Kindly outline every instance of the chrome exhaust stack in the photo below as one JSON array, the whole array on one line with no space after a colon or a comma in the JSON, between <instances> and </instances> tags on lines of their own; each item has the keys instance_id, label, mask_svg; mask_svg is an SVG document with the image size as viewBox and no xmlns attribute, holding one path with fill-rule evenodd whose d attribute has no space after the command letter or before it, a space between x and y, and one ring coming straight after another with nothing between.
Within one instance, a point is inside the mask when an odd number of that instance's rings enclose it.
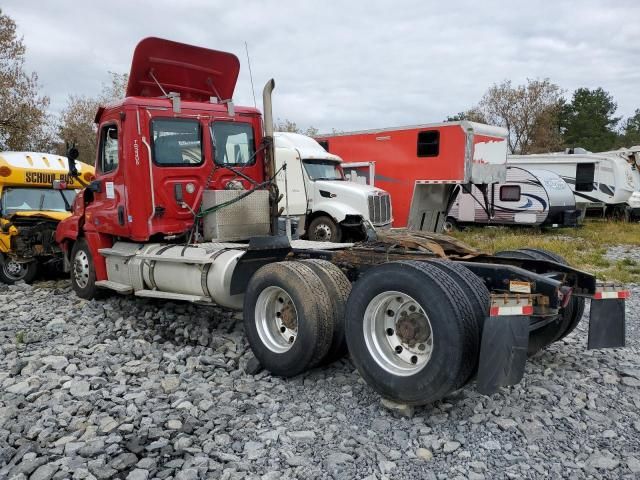
<instances>
[{"instance_id":1,"label":"chrome exhaust stack","mask_svg":"<svg viewBox=\"0 0 640 480\"><path fill-rule=\"evenodd\" d=\"M274 130L272 108L272 93L275 87L275 83L274 79L270 79L265 85L263 91L263 107L264 137L263 139L265 151L265 171L266 177L273 180L269 188L270 192L270 205L271 235L277 235L278 231L278 216L279 212L278 208L279 192L274 177L276 172L274 138Z\"/></svg>"}]
</instances>

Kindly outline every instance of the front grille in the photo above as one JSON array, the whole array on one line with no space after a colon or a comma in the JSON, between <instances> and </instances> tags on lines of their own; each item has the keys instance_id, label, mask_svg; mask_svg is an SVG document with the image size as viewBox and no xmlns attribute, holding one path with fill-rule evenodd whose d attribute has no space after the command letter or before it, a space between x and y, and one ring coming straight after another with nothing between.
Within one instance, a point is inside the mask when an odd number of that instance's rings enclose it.
<instances>
[{"instance_id":1,"label":"front grille","mask_svg":"<svg viewBox=\"0 0 640 480\"><path fill-rule=\"evenodd\" d=\"M391 220L391 203L389 194L385 194L379 195L369 195L368 199L369 215L371 222L375 225L383 225L388 224Z\"/></svg>"}]
</instances>

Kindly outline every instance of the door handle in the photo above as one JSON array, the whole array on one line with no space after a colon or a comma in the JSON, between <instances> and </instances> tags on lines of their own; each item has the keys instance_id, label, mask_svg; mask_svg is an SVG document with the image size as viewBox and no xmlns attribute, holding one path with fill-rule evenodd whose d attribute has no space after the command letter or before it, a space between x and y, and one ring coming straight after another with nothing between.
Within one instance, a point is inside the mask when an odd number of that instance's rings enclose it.
<instances>
[{"instance_id":1,"label":"door handle","mask_svg":"<svg viewBox=\"0 0 640 480\"><path fill-rule=\"evenodd\" d=\"M118 222L120 226L124 226L125 223L124 206L118 206L117 213L118 218Z\"/></svg>"}]
</instances>

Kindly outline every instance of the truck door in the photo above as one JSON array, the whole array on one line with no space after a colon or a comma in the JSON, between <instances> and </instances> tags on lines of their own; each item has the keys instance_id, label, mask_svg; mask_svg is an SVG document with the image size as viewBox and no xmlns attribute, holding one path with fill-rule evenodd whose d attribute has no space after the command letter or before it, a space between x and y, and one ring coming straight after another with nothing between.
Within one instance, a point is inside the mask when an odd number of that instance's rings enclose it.
<instances>
[{"instance_id":1,"label":"truck door","mask_svg":"<svg viewBox=\"0 0 640 480\"><path fill-rule=\"evenodd\" d=\"M307 211L307 196L302 168L302 163L298 151L294 149L284 148L276 148L276 171L280 170L285 163L287 164L286 173L286 190L285 187L285 172L281 170L277 177L277 183L279 191L283 196L283 199L279 202L279 206L286 207L288 198L289 215L305 215Z\"/></svg>"},{"instance_id":2,"label":"truck door","mask_svg":"<svg viewBox=\"0 0 640 480\"><path fill-rule=\"evenodd\" d=\"M89 187L94 200L86 208L86 218L87 224L85 228L107 233L116 236L126 236L128 232L127 214L125 210L126 200L126 194L124 180L124 169L120 162L122 155L121 128L117 119L108 119L100 125L98 153L96 168L96 179Z\"/></svg>"}]
</instances>

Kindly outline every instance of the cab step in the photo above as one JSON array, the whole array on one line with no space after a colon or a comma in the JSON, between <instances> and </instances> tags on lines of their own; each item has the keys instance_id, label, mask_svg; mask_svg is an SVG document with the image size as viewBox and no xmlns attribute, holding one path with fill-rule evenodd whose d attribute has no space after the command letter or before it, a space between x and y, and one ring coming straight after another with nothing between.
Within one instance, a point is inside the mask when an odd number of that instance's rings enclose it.
<instances>
[{"instance_id":1,"label":"cab step","mask_svg":"<svg viewBox=\"0 0 640 480\"><path fill-rule=\"evenodd\" d=\"M167 292L156 290L152 290L144 289L142 290L138 290L133 294L140 297L173 300L192 302L206 303L213 304L213 303L209 297L185 294L171 292Z\"/></svg>"},{"instance_id":2,"label":"cab step","mask_svg":"<svg viewBox=\"0 0 640 480\"><path fill-rule=\"evenodd\" d=\"M107 280L101 280L95 282L96 286L112 290L122 294L129 294L133 292L133 288L129 285L119 283Z\"/></svg>"}]
</instances>

